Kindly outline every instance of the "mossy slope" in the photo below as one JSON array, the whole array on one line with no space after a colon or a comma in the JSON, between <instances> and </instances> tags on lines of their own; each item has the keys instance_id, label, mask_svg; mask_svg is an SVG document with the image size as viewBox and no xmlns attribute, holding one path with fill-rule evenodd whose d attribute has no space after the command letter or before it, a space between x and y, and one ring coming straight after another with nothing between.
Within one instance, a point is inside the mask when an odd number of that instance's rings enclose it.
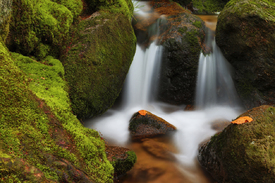
<instances>
[{"instance_id":1,"label":"mossy slope","mask_svg":"<svg viewBox=\"0 0 275 183\"><path fill-rule=\"evenodd\" d=\"M72 40L61 58L63 64L65 69L65 77L68 82L73 111L79 119L83 119L97 115L104 112L111 107L121 90L127 73L135 52L136 39L128 17L123 14L125 8L121 8L121 12L113 12L112 8L110 10L106 8L95 13L87 19L82 21L73 28L72 35Z\"/></svg>"},{"instance_id":2,"label":"mossy slope","mask_svg":"<svg viewBox=\"0 0 275 183\"><path fill-rule=\"evenodd\" d=\"M199 9L195 11L195 13L202 14L213 14L213 13L222 11L222 10L226 4L230 0L192 0L194 8Z\"/></svg>"},{"instance_id":3,"label":"mossy slope","mask_svg":"<svg viewBox=\"0 0 275 183\"><path fill-rule=\"evenodd\" d=\"M218 182L235 183L251 182L267 183L271 183L275 181L275 127L274 123L275 119L275 108L270 106L259 106L261 107L253 108L240 116L248 116L252 118L252 122L239 125L231 124L220 133L212 137L210 142L199 149L199 160L203 167L205 167Z\"/></svg>"},{"instance_id":4,"label":"mossy slope","mask_svg":"<svg viewBox=\"0 0 275 183\"><path fill-rule=\"evenodd\" d=\"M265 104L275 104L275 51L275 36L274 32L275 28L275 3L271 0L231 0L226 6L219 16L218 19L216 35L216 41L227 59L235 69L235 73L233 74L233 78L235 81L237 90L246 108L250 109L257 106Z\"/></svg>"},{"instance_id":5,"label":"mossy slope","mask_svg":"<svg viewBox=\"0 0 275 183\"><path fill-rule=\"evenodd\" d=\"M1 40L0 45L0 63L1 67L0 72L0 106L1 110L0 117L0 142L1 150L0 165L1 169L0 174L3 181L19 181L26 180L32 182L82 181L89 182L93 181L98 182L112 182L113 167L106 158L104 142L96 131L83 127L77 119L71 112L70 104L68 96L66 92L66 84L62 78L64 71L62 65L59 61L49 57L44 61L45 65L27 57L13 53L13 59ZM14 64L14 59L25 74Z\"/></svg>"}]
</instances>

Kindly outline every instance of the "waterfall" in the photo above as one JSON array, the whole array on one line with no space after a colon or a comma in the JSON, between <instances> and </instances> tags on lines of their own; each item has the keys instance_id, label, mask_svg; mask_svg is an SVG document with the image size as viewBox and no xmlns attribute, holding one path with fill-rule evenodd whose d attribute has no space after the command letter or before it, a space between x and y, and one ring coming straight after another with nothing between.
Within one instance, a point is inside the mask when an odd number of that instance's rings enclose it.
<instances>
[{"instance_id":1,"label":"waterfall","mask_svg":"<svg viewBox=\"0 0 275 183\"><path fill-rule=\"evenodd\" d=\"M202 108L210 107L220 105L226 105L232 107L240 107L238 96L231 76L230 69L231 66L225 58L216 44L215 39L212 43L213 52L208 55L200 54L199 62L199 66L197 80L196 99L195 103L197 108L201 109Z\"/></svg>"},{"instance_id":2,"label":"waterfall","mask_svg":"<svg viewBox=\"0 0 275 183\"><path fill-rule=\"evenodd\" d=\"M122 99L122 107L110 109L101 116L92 119L84 123L86 127L98 130L108 142L118 145L127 146L129 139L129 132L128 127L131 116L136 112L142 109L147 110L176 126L177 130L171 138L179 151L175 156L182 167L194 168L190 171L186 168L183 172L193 179L191 182L201 182L199 178L196 174L198 167L196 157L199 144L216 133L212 126L213 122L217 120L231 120L237 117L241 112L232 107L238 107L238 102L232 79L231 80L229 65L216 45L214 40L212 44L213 49L213 53L205 56L201 52L199 63L199 67L197 83L196 98L196 104L202 110L192 111L185 111L179 106L174 106L159 102L153 100L156 92L153 87L157 87L157 77L160 70L162 47L153 42L147 49L143 49L137 44L135 56L125 82ZM155 35L158 31L158 25L162 19L150 28Z\"/></svg>"}]
</instances>

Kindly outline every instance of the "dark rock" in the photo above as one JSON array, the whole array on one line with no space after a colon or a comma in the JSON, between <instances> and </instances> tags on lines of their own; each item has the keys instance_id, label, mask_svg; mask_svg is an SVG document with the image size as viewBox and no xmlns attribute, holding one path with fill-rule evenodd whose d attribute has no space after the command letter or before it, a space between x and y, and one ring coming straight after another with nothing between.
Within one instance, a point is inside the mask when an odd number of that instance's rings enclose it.
<instances>
[{"instance_id":1,"label":"dark rock","mask_svg":"<svg viewBox=\"0 0 275 183\"><path fill-rule=\"evenodd\" d=\"M146 137L150 137L158 135L165 134L169 131L173 131L176 130L176 127L175 127L161 118L156 116L153 114L147 111L143 110L140 111L134 114L130 120L129 128L132 139L141 139Z\"/></svg>"},{"instance_id":2,"label":"dark rock","mask_svg":"<svg viewBox=\"0 0 275 183\"><path fill-rule=\"evenodd\" d=\"M202 49L204 40L205 32L205 27L204 23L201 19L194 15L187 13L184 13L173 16L167 17L168 25L166 25L167 29L160 37L160 44L163 46L162 61L160 76L159 87L158 99L165 102L178 105L181 104L193 104L195 96L196 81L198 66L199 57Z\"/></svg>"},{"instance_id":3,"label":"dark rock","mask_svg":"<svg viewBox=\"0 0 275 183\"><path fill-rule=\"evenodd\" d=\"M275 147L275 129L274 125L275 117L275 108L270 106L260 106L244 113L239 117L248 116L252 118L253 122L236 125L237 124L231 124L225 128L222 132L213 136L209 142L200 147L199 152L198 159L200 163L213 177L216 181L230 183L243 182L250 183L254 182L261 183L271 183L275 181L275 153L274 155Z\"/></svg>"},{"instance_id":4,"label":"dark rock","mask_svg":"<svg viewBox=\"0 0 275 183\"><path fill-rule=\"evenodd\" d=\"M244 105L248 109L265 104L275 104L275 98L275 38L274 34L275 26L275 6L274 1L248 0L242 0L240 1L234 0L229 2L219 16L217 26L216 41L223 53L225 57L235 69L233 76L236 88Z\"/></svg>"}]
</instances>

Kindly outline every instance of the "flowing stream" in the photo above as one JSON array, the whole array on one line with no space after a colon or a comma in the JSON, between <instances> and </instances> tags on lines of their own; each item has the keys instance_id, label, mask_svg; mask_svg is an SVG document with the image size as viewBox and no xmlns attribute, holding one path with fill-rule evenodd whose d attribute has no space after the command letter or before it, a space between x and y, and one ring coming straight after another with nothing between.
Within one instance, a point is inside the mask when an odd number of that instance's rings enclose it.
<instances>
[{"instance_id":1,"label":"flowing stream","mask_svg":"<svg viewBox=\"0 0 275 183\"><path fill-rule=\"evenodd\" d=\"M143 50L137 45L135 56L125 82L121 105L111 109L101 116L90 120L85 123L86 127L93 128L101 132L103 136L109 143L126 147L134 150L137 154L138 160L134 168L128 174L122 182L174 182L209 183L213 181L203 172L198 164L196 156L197 156L199 144L208 139L217 132L213 128L213 124L218 120L231 120L237 117L240 113L239 106L232 79L231 79L229 66L213 40L213 53L207 56L201 54L199 64L196 100L197 110L193 111L184 111L184 106L174 106L159 102L154 100L154 93L157 81L157 77L161 62L161 58L162 46L157 46L154 41L146 50ZM172 135L165 138L155 138L156 141L160 141L165 143L175 150L174 154L177 160L173 162L157 158L146 152L142 147L142 142L130 142L128 127L131 116L136 112L143 109L147 110L160 117L177 127L177 131Z\"/></svg>"}]
</instances>

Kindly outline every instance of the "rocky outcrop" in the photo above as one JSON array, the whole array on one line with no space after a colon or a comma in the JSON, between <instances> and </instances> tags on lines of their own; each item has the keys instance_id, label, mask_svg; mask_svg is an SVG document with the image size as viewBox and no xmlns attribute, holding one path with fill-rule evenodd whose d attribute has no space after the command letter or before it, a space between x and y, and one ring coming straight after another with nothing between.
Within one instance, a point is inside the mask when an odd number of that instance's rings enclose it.
<instances>
[{"instance_id":1,"label":"rocky outcrop","mask_svg":"<svg viewBox=\"0 0 275 183\"><path fill-rule=\"evenodd\" d=\"M248 109L265 104L275 104L275 51L275 38L274 34L275 26L275 5L273 1L249 0L240 0L242 1L232 0L226 6L219 16L217 25L216 40L224 55L234 68L233 80L234 79L236 88L244 105Z\"/></svg>"},{"instance_id":2,"label":"rocky outcrop","mask_svg":"<svg viewBox=\"0 0 275 183\"><path fill-rule=\"evenodd\" d=\"M129 128L131 137L133 139L140 139L153 136L165 134L169 131L173 131L177 129L171 124L165 121L164 119L160 118L149 112L144 110L140 110L140 111L134 114L130 120Z\"/></svg>"},{"instance_id":3,"label":"rocky outcrop","mask_svg":"<svg viewBox=\"0 0 275 183\"><path fill-rule=\"evenodd\" d=\"M65 77L69 85L70 98L72 102L72 109L79 119L83 119L95 116L96 115L101 114L111 107L121 91L127 73L132 61L135 51L136 40L133 29L128 17L122 13L125 11L122 8L121 12L112 13L114 12L107 13L103 10L95 13L88 18L82 21L72 29L72 38L63 53L61 60L65 69Z\"/></svg>"},{"instance_id":4,"label":"rocky outcrop","mask_svg":"<svg viewBox=\"0 0 275 183\"><path fill-rule=\"evenodd\" d=\"M242 182L253 183L251 182L268 183L275 182L275 157L274 152L275 142L274 138L275 134L274 120L275 122L275 108L271 106L259 106L261 107L254 108L242 114L241 117L247 116L253 119L253 121L249 123L237 124L231 124L220 133L213 136L209 142L200 147L198 158L200 163L213 177L216 181L229 183Z\"/></svg>"}]
</instances>

